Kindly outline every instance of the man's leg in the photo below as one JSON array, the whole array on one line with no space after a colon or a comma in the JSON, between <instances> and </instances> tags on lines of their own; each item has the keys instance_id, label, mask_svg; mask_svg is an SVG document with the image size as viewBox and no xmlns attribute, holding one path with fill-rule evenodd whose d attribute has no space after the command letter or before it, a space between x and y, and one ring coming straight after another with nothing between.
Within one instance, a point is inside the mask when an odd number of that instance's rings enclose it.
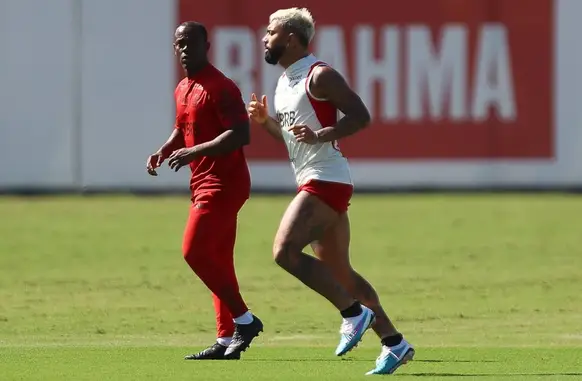
<instances>
[{"instance_id":1,"label":"man's leg","mask_svg":"<svg viewBox=\"0 0 582 381\"><path fill-rule=\"evenodd\" d=\"M250 313L248 310L242 315L236 315L228 314L230 320L226 322L227 316L218 315L224 308L225 303L217 296L215 299L215 308L217 312L217 326L224 343L229 341L225 355L226 358L236 359L240 358L240 354L247 349L252 341L263 329L263 325L259 318ZM238 282L234 262L234 253L237 229L237 222L238 212L240 208L236 208L236 214L230 219L225 221L224 229L224 235L221 240L219 252L223 267L227 276L235 280L238 288Z\"/></svg>"},{"instance_id":2,"label":"man's leg","mask_svg":"<svg viewBox=\"0 0 582 381\"><path fill-rule=\"evenodd\" d=\"M233 318L226 303L220 299L214 292L212 295L216 318L217 338L218 343L226 347L230 345L235 330L235 326ZM219 248L216 252L220 254L220 260L225 271L234 272L234 249L236 238L236 217L230 221L225 223L224 228L224 236L220 238L218 244ZM238 280L234 274L238 290Z\"/></svg>"},{"instance_id":3,"label":"man's leg","mask_svg":"<svg viewBox=\"0 0 582 381\"><path fill-rule=\"evenodd\" d=\"M216 319L217 341L220 344L226 347L230 345L235 328L233 318L227 306L217 295L213 293L212 296Z\"/></svg>"},{"instance_id":4,"label":"man's leg","mask_svg":"<svg viewBox=\"0 0 582 381\"><path fill-rule=\"evenodd\" d=\"M330 268L334 276L348 291L351 295L363 304L374 311L376 319L372 327L376 333L381 339L399 334L381 306L378 295L373 287L359 274L352 268L349 257L350 231L349 219L347 213L343 213L339 218L337 222L326 231L322 238L311 245L316 256L325 264Z\"/></svg>"},{"instance_id":5,"label":"man's leg","mask_svg":"<svg viewBox=\"0 0 582 381\"><path fill-rule=\"evenodd\" d=\"M344 213L340 217L335 225L331 226L319 241L312 243L312 248L317 257L330 268L336 278L352 295L366 306L374 311L376 320L372 327L381 340L382 347L388 350L383 350L384 356L380 355L374 374L393 372L399 366L411 359L414 354L414 349L406 342L390 320L380 303L378 295L372 285L352 268L349 257L350 233L350 226L348 214ZM386 358L390 349L392 355ZM393 355L397 352L401 357Z\"/></svg>"},{"instance_id":6,"label":"man's leg","mask_svg":"<svg viewBox=\"0 0 582 381\"><path fill-rule=\"evenodd\" d=\"M220 301L219 312L224 304L231 316L235 316L239 321L235 323L249 326L251 332L257 331L262 328L262 323L251 315L239 291L238 283L235 275L232 248L229 253L224 247L224 241L230 242L236 240L232 234L236 232L236 211L209 203L196 203L191 209L184 237L183 252L185 260L203 282ZM196 355L188 356L187 359L209 359L224 358L229 354L224 346L216 344ZM235 359L240 358L240 351L230 354L229 359ZM230 228L234 222L234 230ZM237 335L235 330L233 338ZM225 226L230 227L225 231Z\"/></svg>"},{"instance_id":7,"label":"man's leg","mask_svg":"<svg viewBox=\"0 0 582 381\"><path fill-rule=\"evenodd\" d=\"M317 197L305 191L300 191L290 204L283 217L276 235L273 252L276 263L309 287L327 299L340 311L345 323L347 318L360 317L355 325L344 324L342 330L342 338L337 353L342 355L357 345L373 320L373 312L365 307L364 311L358 301L337 281L328 267L319 259L303 253L303 249L312 242L321 239L325 231L337 221L338 213Z\"/></svg>"}]
</instances>

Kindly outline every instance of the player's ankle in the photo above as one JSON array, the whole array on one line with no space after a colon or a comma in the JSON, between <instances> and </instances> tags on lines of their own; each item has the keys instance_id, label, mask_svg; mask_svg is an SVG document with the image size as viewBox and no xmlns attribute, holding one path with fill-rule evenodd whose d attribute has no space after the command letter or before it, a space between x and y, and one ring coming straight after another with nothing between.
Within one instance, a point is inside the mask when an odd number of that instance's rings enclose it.
<instances>
[{"instance_id":1,"label":"player's ankle","mask_svg":"<svg viewBox=\"0 0 582 381\"><path fill-rule=\"evenodd\" d=\"M382 338L381 342L383 346L392 347L398 345L402 342L404 336L400 333L398 333Z\"/></svg>"},{"instance_id":2,"label":"player's ankle","mask_svg":"<svg viewBox=\"0 0 582 381\"><path fill-rule=\"evenodd\" d=\"M362 314L362 308L360 303L356 301L349 307L341 311L340 312L343 318L349 318L356 317Z\"/></svg>"},{"instance_id":3,"label":"player's ankle","mask_svg":"<svg viewBox=\"0 0 582 381\"><path fill-rule=\"evenodd\" d=\"M237 324L245 325L250 324L252 323L254 319L252 313L251 315L250 311L248 311L246 312L240 316L233 319L234 323Z\"/></svg>"},{"instance_id":4,"label":"player's ankle","mask_svg":"<svg viewBox=\"0 0 582 381\"><path fill-rule=\"evenodd\" d=\"M217 338L217 343L221 345L221 346L228 347L232 341L232 337L221 337Z\"/></svg>"}]
</instances>

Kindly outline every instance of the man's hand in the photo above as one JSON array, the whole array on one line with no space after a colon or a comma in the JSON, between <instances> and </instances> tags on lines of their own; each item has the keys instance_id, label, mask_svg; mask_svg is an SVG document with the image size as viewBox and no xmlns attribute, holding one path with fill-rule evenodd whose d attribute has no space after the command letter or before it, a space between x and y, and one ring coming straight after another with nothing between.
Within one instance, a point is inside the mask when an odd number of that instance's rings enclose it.
<instances>
[{"instance_id":1,"label":"man's hand","mask_svg":"<svg viewBox=\"0 0 582 381\"><path fill-rule=\"evenodd\" d=\"M293 133L297 141L312 145L317 144L319 139L317 133L307 126L305 125L294 125L289 128L289 131Z\"/></svg>"},{"instance_id":2,"label":"man's hand","mask_svg":"<svg viewBox=\"0 0 582 381\"><path fill-rule=\"evenodd\" d=\"M160 152L157 152L149 156L146 162L146 169L148 173L152 176L156 176L158 175L155 169L159 167L163 163L164 159L164 158Z\"/></svg>"},{"instance_id":3,"label":"man's hand","mask_svg":"<svg viewBox=\"0 0 582 381\"><path fill-rule=\"evenodd\" d=\"M268 111L267 98L264 94L261 101L258 100L256 94L252 93L251 97L251 101L249 103L247 110L250 118L259 124L263 124L267 121L268 117Z\"/></svg>"},{"instance_id":4,"label":"man's hand","mask_svg":"<svg viewBox=\"0 0 582 381\"><path fill-rule=\"evenodd\" d=\"M183 148L173 152L169 157L168 166L176 172L182 167L187 165L194 161L197 155L195 151L191 148Z\"/></svg>"}]
</instances>

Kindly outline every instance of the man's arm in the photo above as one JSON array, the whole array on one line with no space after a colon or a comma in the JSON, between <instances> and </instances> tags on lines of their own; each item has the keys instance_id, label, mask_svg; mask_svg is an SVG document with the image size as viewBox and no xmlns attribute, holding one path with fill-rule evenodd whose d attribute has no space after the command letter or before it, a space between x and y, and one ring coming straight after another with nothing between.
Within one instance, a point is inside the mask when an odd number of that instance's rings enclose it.
<instances>
[{"instance_id":1,"label":"man's arm","mask_svg":"<svg viewBox=\"0 0 582 381\"><path fill-rule=\"evenodd\" d=\"M248 109L249 116L258 123L273 137L277 140L284 141L279 122L275 119L269 116L268 113L267 96L263 94L261 101L258 100L255 93L251 93L251 98Z\"/></svg>"},{"instance_id":2,"label":"man's arm","mask_svg":"<svg viewBox=\"0 0 582 381\"><path fill-rule=\"evenodd\" d=\"M219 156L227 154L249 144L249 121L245 123L240 123L230 127L230 129L224 132L214 139L208 142L202 143L197 145L192 148L196 155L197 156Z\"/></svg>"},{"instance_id":3,"label":"man's arm","mask_svg":"<svg viewBox=\"0 0 582 381\"><path fill-rule=\"evenodd\" d=\"M175 150L179 150L185 146L185 143L182 131L178 124L176 125L172 133L164 145L155 153L149 156L146 162L146 169L149 174L153 176L157 176L157 173L155 169L159 167Z\"/></svg>"},{"instance_id":4,"label":"man's arm","mask_svg":"<svg viewBox=\"0 0 582 381\"><path fill-rule=\"evenodd\" d=\"M367 126L370 122L370 115L368 110L361 99L349 86L341 75L333 69L327 66L321 66L316 68L311 81L310 88L311 92L315 97L327 100L345 115L333 126L325 126L320 130L317 131L318 142L326 142L338 140L345 137L353 134Z\"/></svg>"},{"instance_id":5,"label":"man's arm","mask_svg":"<svg viewBox=\"0 0 582 381\"><path fill-rule=\"evenodd\" d=\"M273 137L277 140L284 141L284 140L279 122L277 121L273 118L269 116L267 116L267 118L264 123L261 123L261 126Z\"/></svg>"},{"instance_id":6,"label":"man's arm","mask_svg":"<svg viewBox=\"0 0 582 381\"><path fill-rule=\"evenodd\" d=\"M183 134L180 128L176 127L166 142L156 153L160 155L164 159L170 156L172 152L185 146L185 142Z\"/></svg>"},{"instance_id":7,"label":"man's arm","mask_svg":"<svg viewBox=\"0 0 582 381\"><path fill-rule=\"evenodd\" d=\"M220 156L236 150L250 143L250 123L241 94L236 85L231 84L211 95L211 100L219 117L222 126L225 131L214 139L208 142L202 143L193 147L193 150L197 156Z\"/></svg>"},{"instance_id":8,"label":"man's arm","mask_svg":"<svg viewBox=\"0 0 582 381\"><path fill-rule=\"evenodd\" d=\"M170 156L174 151L185 147L185 141L181 123L179 122L178 115L177 99L179 86L174 90L174 97L176 104L176 118L173 131L170 136L164 144L158 150L154 155L159 155L161 162Z\"/></svg>"}]
</instances>

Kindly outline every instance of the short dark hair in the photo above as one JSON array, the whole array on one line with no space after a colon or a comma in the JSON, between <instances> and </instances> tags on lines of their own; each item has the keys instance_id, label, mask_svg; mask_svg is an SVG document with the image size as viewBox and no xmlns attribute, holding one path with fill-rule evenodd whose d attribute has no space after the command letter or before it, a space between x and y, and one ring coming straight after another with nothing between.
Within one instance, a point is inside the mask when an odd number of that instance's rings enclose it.
<instances>
[{"instance_id":1,"label":"short dark hair","mask_svg":"<svg viewBox=\"0 0 582 381\"><path fill-rule=\"evenodd\" d=\"M186 21L179 25L179 27L184 27L184 28L187 32L188 33L196 33L206 41L208 40L208 33L206 27L201 23L194 21Z\"/></svg>"}]
</instances>

